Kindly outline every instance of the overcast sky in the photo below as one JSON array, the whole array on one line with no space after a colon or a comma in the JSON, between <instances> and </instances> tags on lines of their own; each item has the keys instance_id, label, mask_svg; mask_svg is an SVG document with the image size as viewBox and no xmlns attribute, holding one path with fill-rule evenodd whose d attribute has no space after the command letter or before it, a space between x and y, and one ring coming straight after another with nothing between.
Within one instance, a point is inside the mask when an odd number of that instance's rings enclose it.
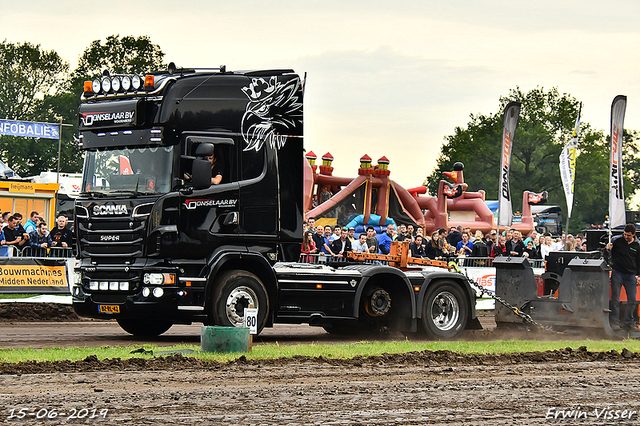
<instances>
[{"instance_id":1,"label":"overcast sky","mask_svg":"<svg viewBox=\"0 0 640 426\"><path fill-rule=\"evenodd\" d=\"M640 89L638 82L640 59L640 2L636 0L526 1L387 1L369 0L279 1L235 0L229 1L181 0L81 2L71 1L0 1L0 38L14 43L28 41L56 51L73 66L91 41L113 35L146 35L166 53L165 60L186 67L216 67L225 63L228 69L292 68L307 77L305 97L305 147L320 156L329 150L334 157L335 175L356 176L359 159L365 153L375 160L384 155L390 159L391 178L406 187L418 186L433 169L444 137L453 133L455 126L466 126L470 113L496 113L499 99L518 85L525 92L539 86L566 92L583 102L583 120L608 133L611 101L618 94L628 95L625 128L640 129Z\"/></svg>"}]
</instances>

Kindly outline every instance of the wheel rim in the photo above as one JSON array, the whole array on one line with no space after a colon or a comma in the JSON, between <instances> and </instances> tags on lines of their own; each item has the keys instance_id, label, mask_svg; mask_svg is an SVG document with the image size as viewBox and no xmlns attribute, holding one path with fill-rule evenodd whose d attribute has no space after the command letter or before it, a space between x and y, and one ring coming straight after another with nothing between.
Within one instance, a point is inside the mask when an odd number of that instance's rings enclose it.
<instances>
[{"instance_id":1,"label":"wheel rim","mask_svg":"<svg viewBox=\"0 0 640 426\"><path fill-rule=\"evenodd\" d=\"M457 298L451 293L447 291L437 294L432 303L431 310L432 322L436 328L442 331L448 331L454 328L458 321L460 313L460 309Z\"/></svg>"},{"instance_id":2,"label":"wheel rim","mask_svg":"<svg viewBox=\"0 0 640 426\"><path fill-rule=\"evenodd\" d=\"M226 300L226 313L227 317L233 326L238 327L243 326L244 316L244 310L252 305L255 308L259 308L257 294L250 288L243 285L232 290Z\"/></svg>"},{"instance_id":3,"label":"wheel rim","mask_svg":"<svg viewBox=\"0 0 640 426\"><path fill-rule=\"evenodd\" d=\"M365 307L366 312L371 316L382 316L388 313L390 309L391 303L391 298L388 292L382 289L378 289L373 292L366 302Z\"/></svg>"}]
</instances>

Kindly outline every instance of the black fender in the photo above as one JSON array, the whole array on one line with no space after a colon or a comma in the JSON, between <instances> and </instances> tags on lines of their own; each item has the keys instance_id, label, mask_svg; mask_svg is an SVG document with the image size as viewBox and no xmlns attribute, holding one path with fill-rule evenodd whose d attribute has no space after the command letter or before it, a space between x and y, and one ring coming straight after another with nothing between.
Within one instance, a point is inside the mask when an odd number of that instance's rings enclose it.
<instances>
[{"instance_id":1,"label":"black fender","mask_svg":"<svg viewBox=\"0 0 640 426\"><path fill-rule=\"evenodd\" d=\"M359 313L360 301L365 288L367 284L371 279L376 278L381 275L393 275L399 278L405 285L410 298L411 312L411 319L415 319L417 310L416 305L415 293L411 283L406 275L400 270L393 267L382 265L361 265L348 267L348 269L356 269L361 273L362 277L356 289L354 300L353 313L355 318L359 318Z\"/></svg>"},{"instance_id":2,"label":"black fender","mask_svg":"<svg viewBox=\"0 0 640 426\"><path fill-rule=\"evenodd\" d=\"M220 252L209 261L201 276L207 279L205 291L206 302L205 306L208 307L214 290L215 278L222 272L233 269L241 270L253 273L261 280L266 289L269 300L270 311L268 314L268 325L272 325L273 312L275 312L278 300L279 287L275 272L270 263L261 254L243 251L227 251Z\"/></svg>"}]
</instances>

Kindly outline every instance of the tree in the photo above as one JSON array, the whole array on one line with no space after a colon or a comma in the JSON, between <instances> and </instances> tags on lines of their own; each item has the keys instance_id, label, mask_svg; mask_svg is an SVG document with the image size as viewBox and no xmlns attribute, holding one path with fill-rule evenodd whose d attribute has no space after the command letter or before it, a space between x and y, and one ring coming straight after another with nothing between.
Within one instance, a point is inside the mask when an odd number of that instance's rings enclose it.
<instances>
[{"instance_id":1,"label":"tree","mask_svg":"<svg viewBox=\"0 0 640 426\"><path fill-rule=\"evenodd\" d=\"M15 44L4 41L0 45L0 117L19 121L59 122L62 117L49 101L63 92L63 85L69 66L55 51L43 51L41 47L27 42ZM8 136L0 136L0 158L20 175L36 174L43 170L54 169L56 165L58 141L49 139L38 139Z\"/></svg>"},{"instance_id":2,"label":"tree","mask_svg":"<svg viewBox=\"0 0 640 426\"><path fill-rule=\"evenodd\" d=\"M75 137L78 133L78 122L77 113L83 88L83 82L101 76L104 70L108 70L110 74L123 73L132 74L136 73L141 74L167 67L162 62L164 55L159 46L150 42L149 36L127 36L111 35L106 38L104 44L99 40L94 40L85 50L81 56L77 67L66 80L66 92L52 99L51 102L62 112L66 121L74 126L67 130L67 135L74 135L74 140L67 144L63 143L62 158L67 160L65 164L76 172L82 170L82 153L78 148Z\"/></svg>"},{"instance_id":3,"label":"tree","mask_svg":"<svg viewBox=\"0 0 640 426\"><path fill-rule=\"evenodd\" d=\"M40 46L27 43L12 44L4 40L0 45L0 118L5 118L24 121L35 121L71 124L71 128L64 126L62 133L60 171L65 172L80 172L82 167L82 153L78 147L77 132L78 118L77 113L84 81L100 76L105 68L112 73L143 73L164 68L162 61L164 54L159 47L151 42L148 36L125 36L113 35L106 38L104 45L100 40L94 40L81 56L78 67L69 75L69 65L54 51L43 51ZM20 175L34 175L46 170L57 170L58 140L36 139L7 136L0 136L0 158Z\"/></svg>"},{"instance_id":4,"label":"tree","mask_svg":"<svg viewBox=\"0 0 640 426\"><path fill-rule=\"evenodd\" d=\"M430 192L434 194L444 171L453 170L453 164L459 160L465 164L464 175L471 191L482 189L486 191L488 199L496 199L498 191L503 109L511 101L519 101L522 105L518 126L513 140L510 182L514 211L520 210L523 190L538 192L545 190L549 192L549 204L566 205L559 169L559 156L564 144L570 139L580 102L566 93L560 94L556 88L546 91L542 88L536 88L525 94L517 87L506 97L501 97L498 111L490 115L472 115L466 128L456 127L453 135L447 136L435 169L425 182ZM594 131L588 123L582 122L578 151L574 203L570 228L574 232L589 223L602 223L608 207L608 141L601 131ZM625 131L624 161L625 165L625 193L631 196L640 183L640 178L635 171L640 164L636 154L638 150L638 133L633 131Z\"/></svg>"},{"instance_id":5,"label":"tree","mask_svg":"<svg viewBox=\"0 0 640 426\"><path fill-rule=\"evenodd\" d=\"M163 68L162 59L164 55L159 46L152 43L148 36L127 36L111 35L106 38L104 44L99 40L94 40L84 51L75 70L66 79L64 92L52 97L48 100L52 108L59 112L64 119L65 123L69 123L73 126L64 130L63 137L61 171L78 172L82 170L82 151L78 148L76 135L78 134L78 109L83 88L83 82L102 75L103 70L109 70L111 74L120 73L136 73L140 74Z\"/></svg>"},{"instance_id":6,"label":"tree","mask_svg":"<svg viewBox=\"0 0 640 426\"><path fill-rule=\"evenodd\" d=\"M118 73L131 74L138 73L140 74L166 68L163 62L164 54L158 45L151 43L149 36L126 36L112 35L107 37L104 43L100 40L94 40L84 52L80 58L77 68L73 72L69 84L73 91L81 94L83 81L89 80L101 76L104 70L108 70L112 74Z\"/></svg>"}]
</instances>

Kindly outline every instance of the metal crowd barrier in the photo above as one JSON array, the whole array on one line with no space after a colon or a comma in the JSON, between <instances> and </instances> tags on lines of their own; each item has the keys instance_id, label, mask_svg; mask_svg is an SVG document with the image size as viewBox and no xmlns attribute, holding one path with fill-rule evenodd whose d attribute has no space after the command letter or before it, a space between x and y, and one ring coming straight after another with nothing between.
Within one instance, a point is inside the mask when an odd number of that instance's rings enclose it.
<instances>
[{"instance_id":1,"label":"metal crowd barrier","mask_svg":"<svg viewBox=\"0 0 640 426\"><path fill-rule=\"evenodd\" d=\"M493 262L494 258L488 257L458 257L456 259L459 267L494 267ZM534 269L537 268L545 268L545 259L528 259L528 261Z\"/></svg>"},{"instance_id":2,"label":"metal crowd barrier","mask_svg":"<svg viewBox=\"0 0 640 426\"><path fill-rule=\"evenodd\" d=\"M335 257L328 255L320 253L321 254L309 254L301 253L298 262L299 263L317 264L338 263L352 263L355 261L353 259L349 259L345 257ZM376 260L367 260L362 263L369 264L384 265L388 265L388 262L384 261Z\"/></svg>"},{"instance_id":3,"label":"metal crowd barrier","mask_svg":"<svg viewBox=\"0 0 640 426\"><path fill-rule=\"evenodd\" d=\"M333 263L345 263L349 261L349 259L340 257L334 257L323 254L309 254L301 253L298 263L320 264ZM493 267L493 258L489 257L456 257L449 260L456 261L459 267ZM527 259L533 268L545 268L545 261L542 259ZM369 260L364 262L368 264L389 264L387 262L376 260Z\"/></svg>"},{"instance_id":4,"label":"metal crowd barrier","mask_svg":"<svg viewBox=\"0 0 640 426\"><path fill-rule=\"evenodd\" d=\"M32 257L43 258L47 257L58 258L70 258L74 257L73 248L71 247L56 247L46 248L31 246L27 246L20 249L20 248L13 246L7 246L8 250L8 257Z\"/></svg>"}]
</instances>

